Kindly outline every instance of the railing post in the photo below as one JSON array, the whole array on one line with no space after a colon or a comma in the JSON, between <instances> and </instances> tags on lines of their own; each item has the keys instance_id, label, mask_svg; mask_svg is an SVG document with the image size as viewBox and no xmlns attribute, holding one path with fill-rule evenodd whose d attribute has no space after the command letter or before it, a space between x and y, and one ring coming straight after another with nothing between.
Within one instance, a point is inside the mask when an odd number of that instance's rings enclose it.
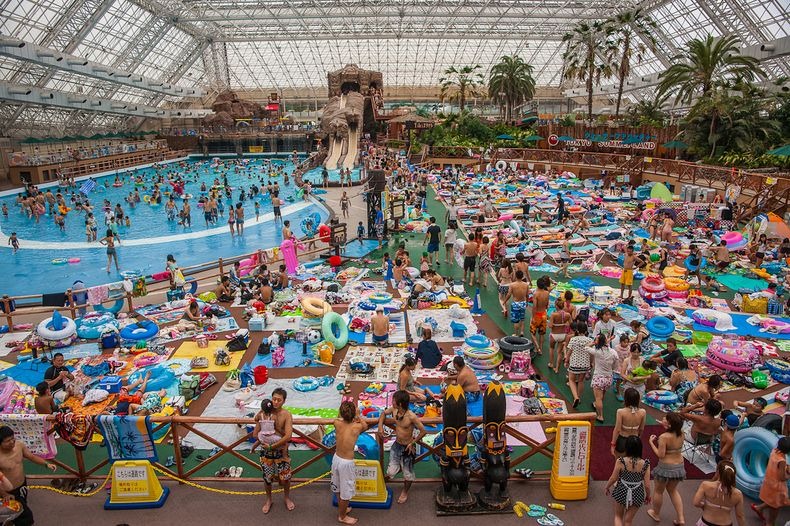
<instances>
[{"instance_id":1,"label":"railing post","mask_svg":"<svg viewBox=\"0 0 790 526\"><path fill-rule=\"evenodd\" d=\"M76 310L74 294L71 288L66 291L66 294L68 298L69 308L72 319L76 319L77 318L76 314Z\"/></svg>"},{"instance_id":2,"label":"railing post","mask_svg":"<svg viewBox=\"0 0 790 526\"><path fill-rule=\"evenodd\" d=\"M128 312L131 313L134 311L133 298L132 293L130 292L126 292L126 301L127 299Z\"/></svg>"},{"instance_id":3,"label":"railing post","mask_svg":"<svg viewBox=\"0 0 790 526\"><path fill-rule=\"evenodd\" d=\"M6 320L7 318L7 324L9 328L9 332L13 330L13 316L11 310L11 300L7 295L2 298Z\"/></svg>"},{"instance_id":4,"label":"railing post","mask_svg":"<svg viewBox=\"0 0 790 526\"><path fill-rule=\"evenodd\" d=\"M223 259L221 257L219 258L218 259L218 268L220 277L220 279L222 275L224 275L223 263Z\"/></svg>"},{"instance_id":5,"label":"railing post","mask_svg":"<svg viewBox=\"0 0 790 526\"><path fill-rule=\"evenodd\" d=\"M79 475L79 479L83 481L85 480L86 476L85 464L82 450L75 448L75 457L77 462L77 466Z\"/></svg>"},{"instance_id":6,"label":"railing post","mask_svg":"<svg viewBox=\"0 0 790 526\"><path fill-rule=\"evenodd\" d=\"M176 463L176 467L179 478L184 478L184 472L183 459L181 455L180 444L180 438L178 434L178 423L175 418L171 418L171 436L173 441L174 453L174 458ZM180 409L176 414L180 417Z\"/></svg>"}]
</instances>

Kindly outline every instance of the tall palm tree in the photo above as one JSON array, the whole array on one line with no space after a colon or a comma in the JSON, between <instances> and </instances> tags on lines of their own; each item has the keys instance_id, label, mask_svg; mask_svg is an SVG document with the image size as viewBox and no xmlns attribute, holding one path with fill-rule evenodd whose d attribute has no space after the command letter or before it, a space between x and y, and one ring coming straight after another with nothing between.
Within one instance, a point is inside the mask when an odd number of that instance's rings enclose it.
<instances>
[{"instance_id":1,"label":"tall palm tree","mask_svg":"<svg viewBox=\"0 0 790 526\"><path fill-rule=\"evenodd\" d=\"M705 97L712 93L716 86L729 82L752 81L758 77L766 77L757 58L740 55L740 40L735 34L716 38L709 34L704 40L694 39L688 42L688 49L672 59L675 63L662 74L658 87L658 94L674 94L676 103L690 104L694 96Z\"/></svg>"},{"instance_id":2,"label":"tall palm tree","mask_svg":"<svg viewBox=\"0 0 790 526\"><path fill-rule=\"evenodd\" d=\"M565 66L564 77L570 80L578 80L585 83L588 101L588 119L592 122L592 110L593 90L594 86L600 84L600 79L610 77L612 72L610 59L613 45L610 38L611 30L610 26L603 21L597 21L591 22L583 21L576 24L571 30L563 36L562 40L568 47L563 54L564 68Z\"/></svg>"},{"instance_id":3,"label":"tall palm tree","mask_svg":"<svg viewBox=\"0 0 790 526\"><path fill-rule=\"evenodd\" d=\"M618 89L615 118L619 118L623 90L626 79L630 76L632 61L635 57L637 63L641 62L648 47L642 42L647 41L651 47L655 47L656 40L653 32L657 25L640 7L632 11L622 12L608 20L614 39L614 44L619 62L617 66ZM637 41L637 37L641 37L642 41Z\"/></svg>"},{"instance_id":4,"label":"tall palm tree","mask_svg":"<svg viewBox=\"0 0 790 526\"><path fill-rule=\"evenodd\" d=\"M461 112L464 112L467 96L477 93L477 88L483 84L483 76L479 71L482 67L478 64L473 66L469 65L460 67L451 66L444 71L444 77L440 78L441 92L441 98L443 101L447 99L458 101Z\"/></svg>"},{"instance_id":5,"label":"tall palm tree","mask_svg":"<svg viewBox=\"0 0 790 526\"><path fill-rule=\"evenodd\" d=\"M533 98L535 93L535 80L532 74L534 70L533 66L525 62L520 56L514 55L510 56L502 56L499 62L491 68L488 84L488 94L496 102L505 106L505 120L510 121L513 117L513 111L516 106Z\"/></svg>"}]
</instances>

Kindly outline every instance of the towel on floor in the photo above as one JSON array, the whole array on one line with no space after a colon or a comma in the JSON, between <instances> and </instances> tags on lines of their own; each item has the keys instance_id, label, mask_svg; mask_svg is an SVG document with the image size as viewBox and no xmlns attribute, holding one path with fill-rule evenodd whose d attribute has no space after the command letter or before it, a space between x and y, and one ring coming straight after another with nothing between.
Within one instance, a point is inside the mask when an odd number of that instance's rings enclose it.
<instances>
[{"instance_id":1,"label":"towel on floor","mask_svg":"<svg viewBox=\"0 0 790 526\"><path fill-rule=\"evenodd\" d=\"M152 428L149 417L102 415L98 415L97 420L100 432L104 437L106 441L108 456L111 462L119 460L148 460L154 462L158 462L158 455L153 441Z\"/></svg>"},{"instance_id":2,"label":"towel on floor","mask_svg":"<svg viewBox=\"0 0 790 526\"><path fill-rule=\"evenodd\" d=\"M2 414L0 417L0 425L4 425L9 427L14 431L16 439L21 441L32 453L46 459L53 459L57 454L57 448L55 442L54 434L48 434L50 425L47 421L47 415L15 414Z\"/></svg>"}]
</instances>

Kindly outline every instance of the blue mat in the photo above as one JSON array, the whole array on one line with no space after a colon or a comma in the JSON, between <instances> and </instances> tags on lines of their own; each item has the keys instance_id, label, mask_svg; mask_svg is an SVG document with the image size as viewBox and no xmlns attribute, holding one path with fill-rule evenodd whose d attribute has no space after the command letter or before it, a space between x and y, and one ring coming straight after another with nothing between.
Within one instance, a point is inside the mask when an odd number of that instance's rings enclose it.
<instances>
[{"instance_id":1,"label":"blue mat","mask_svg":"<svg viewBox=\"0 0 790 526\"><path fill-rule=\"evenodd\" d=\"M301 364L307 359L311 359L314 355L308 345L308 356L302 356L302 344L293 340L288 340L285 344L285 358L283 364L278 367L279 368L305 367ZM253 369L259 365L263 365L268 368L272 368L272 359L271 354L265 355L256 355L250 364ZM320 364L312 364L308 367L325 367Z\"/></svg>"},{"instance_id":2,"label":"blue mat","mask_svg":"<svg viewBox=\"0 0 790 526\"><path fill-rule=\"evenodd\" d=\"M346 244L342 252L343 256L351 258L360 258L365 256L378 248L378 240L367 239L363 239L361 244L358 240L352 241Z\"/></svg>"},{"instance_id":3,"label":"blue mat","mask_svg":"<svg viewBox=\"0 0 790 526\"><path fill-rule=\"evenodd\" d=\"M726 335L748 336L755 337L766 338L774 340L790 340L790 334L778 334L765 332L761 332L760 327L749 324L746 320L753 314L744 314L730 313L736 330L724 332L717 331L714 327L710 327L699 324L695 322L693 325L693 330L708 332L715 334ZM779 321L790 323L790 318L773 318ZM694 311L693 309L686 309L686 315L690 317Z\"/></svg>"},{"instance_id":4,"label":"blue mat","mask_svg":"<svg viewBox=\"0 0 790 526\"><path fill-rule=\"evenodd\" d=\"M44 380L44 374L46 370L51 365L48 363L40 363L37 359L33 362L27 361L4 370L1 372L18 382L34 387ZM73 371L73 368L69 367L69 371Z\"/></svg>"},{"instance_id":5,"label":"blue mat","mask_svg":"<svg viewBox=\"0 0 790 526\"><path fill-rule=\"evenodd\" d=\"M747 278L741 275L733 274L715 275L715 277L718 282L732 290L737 291L741 289L755 290L758 291L764 290L767 286L767 282L761 279L757 279Z\"/></svg>"},{"instance_id":6,"label":"blue mat","mask_svg":"<svg viewBox=\"0 0 790 526\"><path fill-rule=\"evenodd\" d=\"M475 402L471 403L467 403L467 412L468 416L473 417L479 416L482 417L483 413L483 398L481 393L480 399ZM426 385L425 387L429 389L433 393L440 396L441 386L439 385Z\"/></svg>"},{"instance_id":7,"label":"blue mat","mask_svg":"<svg viewBox=\"0 0 790 526\"><path fill-rule=\"evenodd\" d=\"M101 351L97 343L86 343L84 344L78 344L54 350L53 354L59 352L63 354L66 361L74 359L79 359L94 356L101 354Z\"/></svg>"}]
</instances>

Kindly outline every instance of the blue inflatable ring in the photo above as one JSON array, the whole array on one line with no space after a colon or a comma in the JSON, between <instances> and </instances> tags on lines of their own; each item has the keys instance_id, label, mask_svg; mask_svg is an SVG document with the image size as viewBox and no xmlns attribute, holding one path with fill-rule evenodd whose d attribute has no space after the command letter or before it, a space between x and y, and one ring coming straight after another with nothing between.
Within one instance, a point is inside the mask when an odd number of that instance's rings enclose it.
<instances>
[{"instance_id":1,"label":"blue inflatable ring","mask_svg":"<svg viewBox=\"0 0 790 526\"><path fill-rule=\"evenodd\" d=\"M300 226L302 231L308 238L312 238L316 235L318 227L321 222L321 218L318 213L314 213L307 216L301 221ZM307 224L309 220L312 224L312 227L308 229Z\"/></svg>"},{"instance_id":2,"label":"blue inflatable ring","mask_svg":"<svg viewBox=\"0 0 790 526\"><path fill-rule=\"evenodd\" d=\"M366 433L361 433L355 445L355 450L368 460L377 460L379 457L379 447L377 442L373 435ZM335 430L326 433L322 439L322 444L327 447L333 448L336 444ZM328 455L324 457L328 465L331 465L333 459L333 455Z\"/></svg>"},{"instance_id":3,"label":"blue inflatable ring","mask_svg":"<svg viewBox=\"0 0 790 526\"><path fill-rule=\"evenodd\" d=\"M662 390L652 390L645 394L646 401L656 404L661 405L669 405L673 404L678 403L679 399L678 395L674 391Z\"/></svg>"},{"instance_id":4,"label":"blue inflatable ring","mask_svg":"<svg viewBox=\"0 0 790 526\"><path fill-rule=\"evenodd\" d=\"M376 304L373 303L368 301L363 301L359 302L358 307L363 310L370 311L374 311L376 308Z\"/></svg>"},{"instance_id":5,"label":"blue inflatable ring","mask_svg":"<svg viewBox=\"0 0 790 526\"><path fill-rule=\"evenodd\" d=\"M779 437L768 429L757 427L752 427L739 430L735 433L735 445L733 451L733 460L736 470L736 486L745 494L753 499L758 500L761 486L765 477L765 472L771 452L776 446Z\"/></svg>"},{"instance_id":6,"label":"blue inflatable ring","mask_svg":"<svg viewBox=\"0 0 790 526\"><path fill-rule=\"evenodd\" d=\"M166 367L162 367L159 363L155 365L147 366L139 369L130 375L128 380L130 384L143 379L147 371L151 371L151 375L146 385L146 392L156 391L170 388L176 381L176 377L172 370Z\"/></svg>"},{"instance_id":7,"label":"blue inflatable ring","mask_svg":"<svg viewBox=\"0 0 790 526\"><path fill-rule=\"evenodd\" d=\"M674 333L675 329L675 324L669 318L662 316L657 316L648 320L645 325L652 336L661 339L666 339Z\"/></svg>"},{"instance_id":8,"label":"blue inflatable ring","mask_svg":"<svg viewBox=\"0 0 790 526\"><path fill-rule=\"evenodd\" d=\"M335 350L339 350L346 346L348 342L348 327L342 317L337 313L332 311L324 315L321 323L322 335L324 339L334 345ZM334 334L337 330L338 334Z\"/></svg>"},{"instance_id":9,"label":"blue inflatable ring","mask_svg":"<svg viewBox=\"0 0 790 526\"><path fill-rule=\"evenodd\" d=\"M307 392L312 391L318 389L319 385L319 381L315 377L309 376L301 376L293 381L293 388L300 392Z\"/></svg>"},{"instance_id":10,"label":"blue inflatable ring","mask_svg":"<svg viewBox=\"0 0 790 526\"><path fill-rule=\"evenodd\" d=\"M138 341L148 340L156 335L159 331L157 324L150 320L144 319L142 321L125 326L120 331L121 338L125 340Z\"/></svg>"},{"instance_id":11,"label":"blue inflatable ring","mask_svg":"<svg viewBox=\"0 0 790 526\"><path fill-rule=\"evenodd\" d=\"M369 296L368 300L376 304L385 304L390 302L393 297L391 293L385 292L375 292Z\"/></svg>"},{"instance_id":12,"label":"blue inflatable ring","mask_svg":"<svg viewBox=\"0 0 790 526\"><path fill-rule=\"evenodd\" d=\"M702 257L700 259L700 265L691 265L691 256L687 256L684 261L684 265L686 269L692 272L696 272L699 268L703 268L706 266L707 262L706 258Z\"/></svg>"},{"instance_id":13,"label":"blue inflatable ring","mask_svg":"<svg viewBox=\"0 0 790 526\"><path fill-rule=\"evenodd\" d=\"M490 340L485 336L481 334L475 334L470 336L465 339L465 343L470 347L475 348L486 348L490 346Z\"/></svg>"}]
</instances>

